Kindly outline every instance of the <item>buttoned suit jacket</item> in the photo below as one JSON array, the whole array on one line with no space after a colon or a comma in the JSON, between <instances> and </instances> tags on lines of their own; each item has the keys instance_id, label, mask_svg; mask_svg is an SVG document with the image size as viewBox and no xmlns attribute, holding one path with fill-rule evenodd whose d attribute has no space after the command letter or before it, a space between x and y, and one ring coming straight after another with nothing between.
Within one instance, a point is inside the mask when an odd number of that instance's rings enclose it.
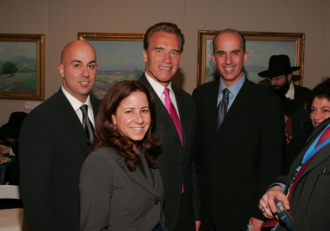
<instances>
[{"instance_id":1,"label":"buttoned suit jacket","mask_svg":"<svg viewBox=\"0 0 330 231\"><path fill-rule=\"evenodd\" d=\"M80 231L87 231L95 230L128 231L152 231L160 222L164 231L166 230L164 226L162 202L163 204L163 187L161 177L158 168L149 168L146 159L141 149L141 159L145 172L145 176L138 167L131 172L126 165L124 156L120 154L112 147L100 147L93 150L88 156L82 166L79 185L80 191Z\"/></svg>"},{"instance_id":2,"label":"buttoned suit jacket","mask_svg":"<svg viewBox=\"0 0 330 231\"><path fill-rule=\"evenodd\" d=\"M81 166L86 157L91 150L87 145L88 138L76 113L61 89L60 90L33 110L26 118L23 124L20 136L20 186L27 224L29 229L34 231L55 230L68 231L79 230L79 175ZM95 119L101 101L91 96L90 98Z\"/></svg>"},{"instance_id":3,"label":"buttoned suit jacket","mask_svg":"<svg viewBox=\"0 0 330 231\"><path fill-rule=\"evenodd\" d=\"M264 219L258 207L259 200L266 190L272 180L281 175L284 155L284 120L282 106L278 97L271 91L246 79L223 121L219 130L217 128L217 102L220 80L208 82L194 90L193 97L196 103L199 121L199 134L200 140L198 158L198 170L200 178L201 198L201 209L202 225L213 220L216 230L245 230L250 218Z\"/></svg>"},{"instance_id":4,"label":"buttoned suit jacket","mask_svg":"<svg viewBox=\"0 0 330 231\"><path fill-rule=\"evenodd\" d=\"M182 184L184 184L185 215L186 221L186 230L195 230L195 220L199 220L199 192L198 181L196 173L196 164L195 153L197 121L195 104L191 96L181 89L172 84L172 88L176 98L182 128L183 148L176 128L171 118L164 105L146 78L144 74L137 80L144 84L152 93L155 101L156 109L156 115L157 119L153 131L155 137L161 137L163 141L159 155L159 170L162 177L164 189L164 205L165 225L170 231L175 230L180 206Z\"/></svg>"},{"instance_id":5,"label":"buttoned suit jacket","mask_svg":"<svg viewBox=\"0 0 330 231\"><path fill-rule=\"evenodd\" d=\"M309 89L305 87L299 86L295 84L294 85L294 100L298 103L298 107L306 110L310 110L311 109L312 97L311 99L312 93L313 92Z\"/></svg>"},{"instance_id":6,"label":"buttoned suit jacket","mask_svg":"<svg viewBox=\"0 0 330 231\"><path fill-rule=\"evenodd\" d=\"M290 201L290 209L289 211L296 225L294 230L305 231L311 230L326 231L330 229L330 213L328 212L330 205L330 145L326 145L311 162L307 167L298 181L292 193ZM308 139L304 147L297 158L292 163L289 173L285 176L280 177L273 182L280 182L284 183L288 186L293 177L295 170L300 164L306 152L314 141L322 132L326 126L330 123L330 119L328 118L315 128ZM286 228L279 226L275 231L284 231ZM284 192L287 195L287 186ZM326 170L325 174L322 173Z\"/></svg>"}]
</instances>

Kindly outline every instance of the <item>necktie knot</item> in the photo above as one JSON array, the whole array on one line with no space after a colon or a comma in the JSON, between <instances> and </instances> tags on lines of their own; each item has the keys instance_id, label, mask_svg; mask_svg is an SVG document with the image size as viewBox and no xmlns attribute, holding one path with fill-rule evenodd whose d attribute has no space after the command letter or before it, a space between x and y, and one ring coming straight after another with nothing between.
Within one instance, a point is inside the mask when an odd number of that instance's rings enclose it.
<instances>
[{"instance_id":1,"label":"necktie knot","mask_svg":"<svg viewBox=\"0 0 330 231\"><path fill-rule=\"evenodd\" d=\"M165 88L163 93L164 93L167 98L169 95L169 88Z\"/></svg>"},{"instance_id":2,"label":"necktie knot","mask_svg":"<svg viewBox=\"0 0 330 231\"><path fill-rule=\"evenodd\" d=\"M83 117L87 114L88 106L88 105L83 104L80 108L82 112L83 116Z\"/></svg>"},{"instance_id":3,"label":"necktie knot","mask_svg":"<svg viewBox=\"0 0 330 231\"><path fill-rule=\"evenodd\" d=\"M223 98L227 98L229 95L230 91L226 88L222 91L223 95Z\"/></svg>"},{"instance_id":4,"label":"necktie knot","mask_svg":"<svg viewBox=\"0 0 330 231\"><path fill-rule=\"evenodd\" d=\"M229 99L229 95L230 91L226 88L222 91L223 95L222 100L220 101L218 109L218 116L217 121L218 131L222 123L227 112L228 103Z\"/></svg>"}]
</instances>

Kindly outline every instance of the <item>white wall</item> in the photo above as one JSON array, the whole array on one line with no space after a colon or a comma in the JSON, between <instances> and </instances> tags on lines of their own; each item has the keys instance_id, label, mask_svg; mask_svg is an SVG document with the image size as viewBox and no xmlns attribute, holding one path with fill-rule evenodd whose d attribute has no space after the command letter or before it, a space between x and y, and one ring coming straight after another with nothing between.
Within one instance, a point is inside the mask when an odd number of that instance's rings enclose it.
<instances>
[{"instance_id":1,"label":"white wall","mask_svg":"<svg viewBox=\"0 0 330 231\"><path fill-rule=\"evenodd\" d=\"M175 76L174 82L180 86L190 94L196 86L197 70L197 30L220 30L226 28L232 28L243 31L278 32L300 32L305 34L304 86L312 88L319 83L323 75L330 75L330 0L233 0L229 1L219 0L169 0L165 1L157 0L47 0L0 0L0 33L46 34L46 98L48 98L61 87L61 79L58 73L57 66L60 61L60 54L62 49L69 41L77 39L77 32L137 32L144 33L149 26L161 21L167 21L175 23L182 29L186 39L184 50L181 60L179 75ZM6 123L12 111L31 111L24 108L25 100L6 100L0 99L0 125Z\"/></svg>"}]
</instances>

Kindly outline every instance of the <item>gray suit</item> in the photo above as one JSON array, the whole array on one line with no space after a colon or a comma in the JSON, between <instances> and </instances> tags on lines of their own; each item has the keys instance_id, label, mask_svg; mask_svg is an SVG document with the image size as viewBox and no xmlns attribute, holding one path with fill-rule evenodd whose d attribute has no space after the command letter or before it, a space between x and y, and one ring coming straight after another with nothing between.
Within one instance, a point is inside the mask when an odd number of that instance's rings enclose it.
<instances>
[{"instance_id":1,"label":"gray suit","mask_svg":"<svg viewBox=\"0 0 330 231\"><path fill-rule=\"evenodd\" d=\"M97 230L126 231L151 231L160 221L165 231L163 214L162 213L163 197L163 189L161 177L157 168L153 169L149 169L143 152L140 149L141 158L147 178L146 178L138 167L133 171L129 171L125 162L125 158L114 149L110 147L99 147L92 151L83 164L81 169L79 189L80 189L80 230L85 231Z\"/></svg>"},{"instance_id":2,"label":"gray suit","mask_svg":"<svg viewBox=\"0 0 330 231\"><path fill-rule=\"evenodd\" d=\"M195 104L191 96L181 89L173 85L172 88L175 95L179 112L182 129L183 143L182 147L178 133L172 120L164 105L144 75L142 75L138 81L144 84L152 92L156 106L156 113L157 117L156 124L153 129L153 136L157 137L161 136L163 143L161 147L161 151L159 157L159 169L162 177L164 188L164 210L166 226L169 230L173 231L177 226L180 208L183 212L183 216L179 222L184 223L185 230L195 230L195 220L199 220L199 192L198 181L196 171L196 160L195 155L196 151L197 127L197 117ZM184 184L184 195L181 194L182 184ZM184 200L184 206L181 206L181 200Z\"/></svg>"},{"instance_id":3,"label":"gray suit","mask_svg":"<svg viewBox=\"0 0 330 231\"><path fill-rule=\"evenodd\" d=\"M294 190L291 195L290 204L291 209L289 211L293 218L296 225L294 230L305 231L315 230L320 231L328 231L330 228L330 213L328 212L330 205L330 145L326 145L307 167L296 185ZM299 166L306 152L313 142L323 130L330 122L330 118L328 118L313 131L299 155L293 162L288 175L279 178L274 182L282 182L289 185L294 173L296 167ZM287 230L283 227L279 226L276 230L277 231ZM324 175L322 174L325 168L327 170ZM287 194L287 187L284 193Z\"/></svg>"}]
</instances>

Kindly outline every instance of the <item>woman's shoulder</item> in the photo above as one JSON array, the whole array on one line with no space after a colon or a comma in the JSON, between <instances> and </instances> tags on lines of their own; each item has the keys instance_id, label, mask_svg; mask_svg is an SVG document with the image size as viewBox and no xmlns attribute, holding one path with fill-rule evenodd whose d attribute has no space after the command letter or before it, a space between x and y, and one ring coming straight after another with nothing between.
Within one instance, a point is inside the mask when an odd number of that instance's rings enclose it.
<instances>
[{"instance_id":1,"label":"woman's shoulder","mask_svg":"<svg viewBox=\"0 0 330 231\"><path fill-rule=\"evenodd\" d=\"M94 149L93 150L87 157L87 159L100 159L107 160L111 159L115 160L119 158L120 158L121 154L120 156L117 151L112 147L106 146L102 146Z\"/></svg>"}]
</instances>

